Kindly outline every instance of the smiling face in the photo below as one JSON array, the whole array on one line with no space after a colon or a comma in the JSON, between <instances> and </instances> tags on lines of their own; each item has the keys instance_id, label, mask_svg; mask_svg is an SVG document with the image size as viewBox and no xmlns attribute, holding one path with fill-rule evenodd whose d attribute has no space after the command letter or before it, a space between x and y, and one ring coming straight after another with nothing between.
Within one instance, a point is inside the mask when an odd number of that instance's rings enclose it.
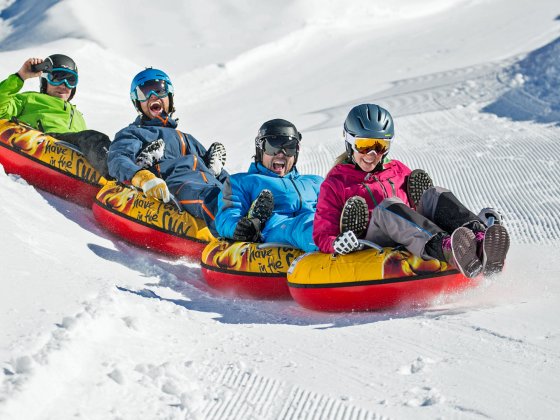
<instances>
[{"instance_id":1,"label":"smiling face","mask_svg":"<svg viewBox=\"0 0 560 420\"><path fill-rule=\"evenodd\" d=\"M143 114L150 119L153 119L159 116L164 112L167 114L169 113L169 96L165 96L164 98L160 98L153 94L145 101L140 103Z\"/></svg>"},{"instance_id":2,"label":"smiling face","mask_svg":"<svg viewBox=\"0 0 560 420\"><path fill-rule=\"evenodd\" d=\"M48 95L62 99L65 101L68 101L70 96L71 96L72 89L69 88L63 83L57 86L47 83L46 92Z\"/></svg>"},{"instance_id":3,"label":"smiling face","mask_svg":"<svg viewBox=\"0 0 560 420\"><path fill-rule=\"evenodd\" d=\"M369 172L373 171L375 167L376 167L383 157L383 153L377 153L374 151L372 151L368 154L364 154L354 151L353 152L353 156L354 160L359 167L365 172Z\"/></svg>"},{"instance_id":4,"label":"smiling face","mask_svg":"<svg viewBox=\"0 0 560 420\"><path fill-rule=\"evenodd\" d=\"M283 153L281 152L273 156L263 153L262 159L262 163L266 168L271 170L281 177L285 176L285 175L291 171L294 165L295 161L295 156L288 157Z\"/></svg>"}]
</instances>

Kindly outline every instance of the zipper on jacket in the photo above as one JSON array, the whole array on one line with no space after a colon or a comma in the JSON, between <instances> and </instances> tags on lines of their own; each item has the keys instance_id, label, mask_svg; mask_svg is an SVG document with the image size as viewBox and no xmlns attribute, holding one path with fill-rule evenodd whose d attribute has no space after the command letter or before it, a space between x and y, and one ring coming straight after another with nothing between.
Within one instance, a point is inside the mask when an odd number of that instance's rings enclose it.
<instances>
[{"instance_id":1,"label":"zipper on jacket","mask_svg":"<svg viewBox=\"0 0 560 420\"><path fill-rule=\"evenodd\" d=\"M386 189L382 182L380 181L378 177L374 176L373 175L373 179L380 184L384 193L386 199L387 198L389 197Z\"/></svg>"},{"instance_id":2,"label":"zipper on jacket","mask_svg":"<svg viewBox=\"0 0 560 420\"><path fill-rule=\"evenodd\" d=\"M70 120L68 128L70 129L71 128L74 115L74 111L75 111L73 106L71 106ZM65 110L66 108L66 102L65 104Z\"/></svg>"},{"instance_id":3,"label":"zipper on jacket","mask_svg":"<svg viewBox=\"0 0 560 420\"><path fill-rule=\"evenodd\" d=\"M392 180L390 178L387 180L390 185L392 190L393 196L397 196L395 186Z\"/></svg>"},{"instance_id":4,"label":"zipper on jacket","mask_svg":"<svg viewBox=\"0 0 560 420\"><path fill-rule=\"evenodd\" d=\"M290 180L294 186L295 189L299 197L299 208L294 214L294 216L302 209L303 205L303 201L302 196L295 182L291 177Z\"/></svg>"}]
</instances>

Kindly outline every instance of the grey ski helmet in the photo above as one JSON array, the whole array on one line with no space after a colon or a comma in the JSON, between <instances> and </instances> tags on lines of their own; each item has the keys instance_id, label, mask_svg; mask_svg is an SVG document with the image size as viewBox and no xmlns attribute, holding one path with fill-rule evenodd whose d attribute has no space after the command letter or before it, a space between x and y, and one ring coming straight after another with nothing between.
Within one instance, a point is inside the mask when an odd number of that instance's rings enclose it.
<instances>
[{"instance_id":1,"label":"grey ski helmet","mask_svg":"<svg viewBox=\"0 0 560 420\"><path fill-rule=\"evenodd\" d=\"M52 70L61 69L66 69L76 73L77 76L78 72L78 69L76 64L73 59L65 55L61 54L52 54L45 59L45 61L50 61ZM40 93L47 93L47 83L48 73L44 71L41 76L40 89ZM76 92L76 87L71 89L71 93L68 100L71 100L74 96Z\"/></svg>"},{"instance_id":2,"label":"grey ski helmet","mask_svg":"<svg viewBox=\"0 0 560 420\"><path fill-rule=\"evenodd\" d=\"M368 138L374 138L390 140L394 137L394 125L392 116L387 110L376 104L360 104L351 109L344 123L344 134L347 153L349 158L353 156L352 144L349 143L349 139L357 137Z\"/></svg>"},{"instance_id":3,"label":"grey ski helmet","mask_svg":"<svg viewBox=\"0 0 560 420\"><path fill-rule=\"evenodd\" d=\"M293 139L297 140L297 148L294 165L297 161L299 152L299 144L302 138L301 133L296 129L295 125L288 121L283 119L273 119L262 124L258 131L255 141L255 147L256 151L255 158L255 162L262 162L264 150L264 142L266 138L286 138L286 140Z\"/></svg>"}]
</instances>

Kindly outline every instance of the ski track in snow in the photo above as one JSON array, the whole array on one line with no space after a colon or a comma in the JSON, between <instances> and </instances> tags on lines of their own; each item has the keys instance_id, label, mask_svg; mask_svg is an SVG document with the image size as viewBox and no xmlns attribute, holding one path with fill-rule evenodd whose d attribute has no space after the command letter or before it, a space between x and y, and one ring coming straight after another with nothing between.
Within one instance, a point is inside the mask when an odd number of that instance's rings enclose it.
<instances>
[{"instance_id":1,"label":"ski track in snow","mask_svg":"<svg viewBox=\"0 0 560 420\"><path fill-rule=\"evenodd\" d=\"M342 105L316 112L325 116L325 121L307 130L318 131L338 126L353 105L366 102L380 103L396 115L396 140L391 157L401 160L412 168L423 168L431 174L435 183L454 191L469 208L477 211L484 207L496 207L503 213L513 240L519 243L536 243L551 244L560 239L560 221L557 216L560 203L560 189L549 186L560 185L560 143L556 140L560 135L560 128L522 121L512 125L509 120L498 118L491 114L479 113L480 109L509 89L503 70L516 60L507 60L395 82L392 88ZM335 158L344 150L342 140L326 142L326 146L320 146L320 159L302 160L301 169L303 173L317 173L325 175L332 166ZM453 148L446 147L449 142L453 142Z\"/></svg>"}]
</instances>

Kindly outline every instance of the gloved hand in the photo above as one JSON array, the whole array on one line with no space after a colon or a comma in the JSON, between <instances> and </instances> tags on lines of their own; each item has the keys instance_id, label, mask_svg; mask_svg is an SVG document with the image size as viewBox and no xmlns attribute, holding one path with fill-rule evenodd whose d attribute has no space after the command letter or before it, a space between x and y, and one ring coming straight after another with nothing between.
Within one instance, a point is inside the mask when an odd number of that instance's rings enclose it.
<instances>
[{"instance_id":1,"label":"gloved hand","mask_svg":"<svg viewBox=\"0 0 560 420\"><path fill-rule=\"evenodd\" d=\"M240 241L244 242L247 241L252 242L256 242L259 240L260 232L260 223L258 219L251 219L243 217L238 222L232 238L236 241Z\"/></svg>"},{"instance_id":2,"label":"gloved hand","mask_svg":"<svg viewBox=\"0 0 560 420\"><path fill-rule=\"evenodd\" d=\"M132 185L138 188L141 188L145 194L149 197L154 197L161 200L166 203L170 201L170 194L167 186L164 180L158 177L148 170L142 169L137 172L134 176L131 181Z\"/></svg>"},{"instance_id":3,"label":"gloved hand","mask_svg":"<svg viewBox=\"0 0 560 420\"><path fill-rule=\"evenodd\" d=\"M358 239L353 231L348 231L338 235L334 241L333 246L336 253L344 255L361 249L361 245L358 241Z\"/></svg>"}]
</instances>

